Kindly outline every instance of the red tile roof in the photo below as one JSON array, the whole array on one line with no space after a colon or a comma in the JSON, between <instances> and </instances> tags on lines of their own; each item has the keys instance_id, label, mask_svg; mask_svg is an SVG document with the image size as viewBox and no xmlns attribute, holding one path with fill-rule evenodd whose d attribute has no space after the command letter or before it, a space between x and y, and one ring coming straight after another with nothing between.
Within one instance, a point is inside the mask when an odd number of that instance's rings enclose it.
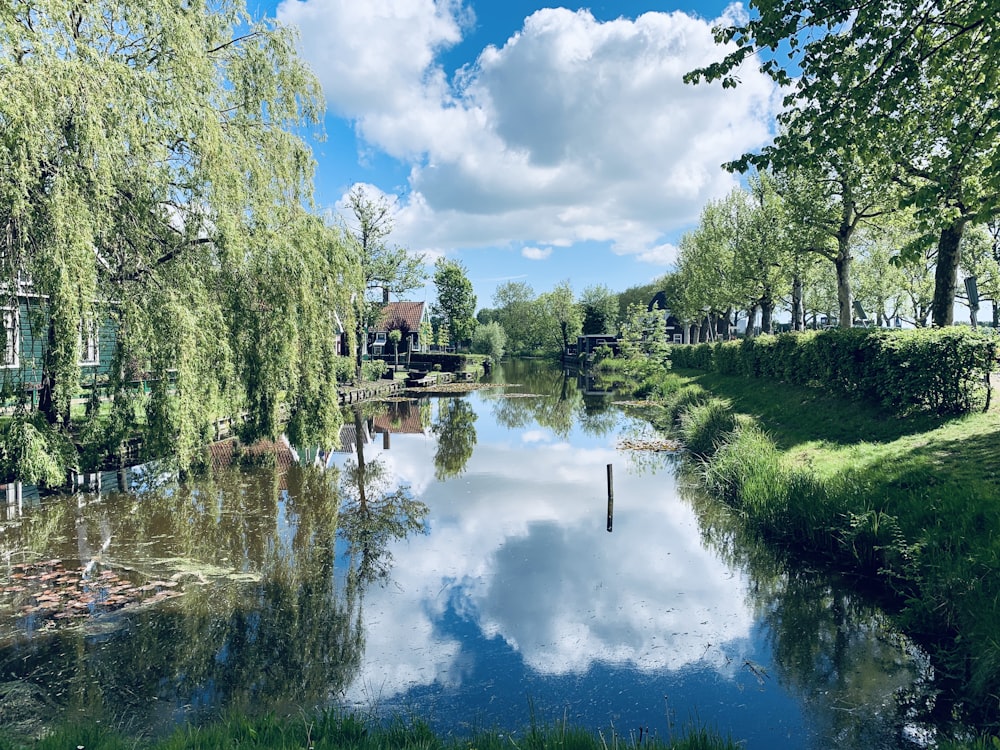
<instances>
[{"instance_id":1,"label":"red tile roof","mask_svg":"<svg viewBox=\"0 0 1000 750\"><path fill-rule=\"evenodd\" d=\"M411 332L418 333L423 314L424 302L416 302L403 301L399 302L390 302L383 307L377 330L384 331L395 329L403 329Z\"/></svg>"}]
</instances>

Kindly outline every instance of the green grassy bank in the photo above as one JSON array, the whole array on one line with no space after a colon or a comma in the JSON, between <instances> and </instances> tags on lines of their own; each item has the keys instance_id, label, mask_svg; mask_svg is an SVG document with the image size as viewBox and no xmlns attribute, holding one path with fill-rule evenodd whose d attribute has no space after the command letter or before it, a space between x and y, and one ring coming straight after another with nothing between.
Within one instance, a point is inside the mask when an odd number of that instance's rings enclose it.
<instances>
[{"instance_id":1,"label":"green grassy bank","mask_svg":"<svg viewBox=\"0 0 1000 750\"><path fill-rule=\"evenodd\" d=\"M459 736L436 735L423 722L398 720L384 725L349 714L330 712L279 719L272 716L253 718L238 716L203 727L185 727L162 739L136 738L97 723L63 727L32 744L0 737L0 750L19 750L30 747L39 750L65 750L70 747L91 750L204 750L218 748L236 748L270 750L474 750L626 750L640 747L650 750L736 750L740 745L704 728L692 728L675 738L662 738L634 732L623 735L612 729L595 733L561 723L544 727L534 726L512 734L499 730L481 731Z\"/></svg>"},{"instance_id":2,"label":"green grassy bank","mask_svg":"<svg viewBox=\"0 0 1000 750\"><path fill-rule=\"evenodd\" d=\"M827 395L819 390L770 381L689 371L645 375L637 393L653 398L661 407L654 419L662 429L679 432L710 492L737 509L751 530L794 557L809 558L877 583L895 602L900 627L929 649L940 679L959 700L947 710L957 710L986 731L996 733L1000 721L1000 399L994 397L990 411L951 419L892 416L873 406Z\"/></svg>"}]
</instances>

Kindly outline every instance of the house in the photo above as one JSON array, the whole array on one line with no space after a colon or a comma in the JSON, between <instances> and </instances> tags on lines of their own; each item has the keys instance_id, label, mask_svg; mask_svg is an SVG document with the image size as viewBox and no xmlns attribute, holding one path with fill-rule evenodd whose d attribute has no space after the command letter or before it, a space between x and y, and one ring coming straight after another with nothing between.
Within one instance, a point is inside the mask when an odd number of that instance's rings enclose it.
<instances>
[{"instance_id":1,"label":"house","mask_svg":"<svg viewBox=\"0 0 1000 750\"><path fill-rule=\"evenodd\" d=\"M660 291L652 298L647 307L647 311L652 311L656 308L663 312L666 331L666 339L668 343L684 343L684 326L682 322L670 312L665 292Z\"/></svg>"},{"instance_id":2,"label":"house","mask_svg":"<svg viewBox=\"0 0 1000 750\"><path fill-rule=\"evenodd\" d=\"M15 402L19 401L18 393L24 392L30 400L32 407L36 406L42 383L44 355L49 333L42 298L32 292L29 284L19 283L16 293L4 296L0 304L3 332L3 356L0 362L0 389ZM110 370L117 341L115 324L107 315L96 321L80 321L80 362L81 386L88 386L105 380Z\"/></svg>"},{"instance_id":3,"label":"house","mask_svg":"<svg viewBox=\"0 0 1000 750\"><path fill-rule=\"evenodd\" d=\"M399 301L387 303L383 307L376 325L369 335L369 351L376 357L395 354L395 350L388 338L389 331L400 330L402 334L402 339L399 345L399 353L423 351L423 343L420 339L421 324L427 321L426 304L422 302Z\"/></svg>"}]
</instances>

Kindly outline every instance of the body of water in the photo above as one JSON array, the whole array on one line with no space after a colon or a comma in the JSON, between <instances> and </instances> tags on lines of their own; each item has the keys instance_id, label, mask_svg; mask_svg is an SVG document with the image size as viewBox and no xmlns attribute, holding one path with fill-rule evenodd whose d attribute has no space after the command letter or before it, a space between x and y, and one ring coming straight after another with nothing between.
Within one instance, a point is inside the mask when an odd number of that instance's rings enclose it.
<instances>
[{"instance_id":1,"label":"body of water","mask_svg":"<svg viewBox=\"0 0 1000 750\"><path fill-rule=\"evenodd\" d=\"M678 478L676 455L623 448L651 437L642 418L564 373L526 362L500 368L496 387L470 393L364 405L346 413L339 447L263 449L251 462L275 465L243 469L227 447L216 447L211 475L181 483L169 472L150 465L101 476L101 490L41 498L29 488L10 484L0 539L0 696L5 724L28 731L79 712L159 733L182 721L202 721L230 709L280 712L335 705L377 715L418 715L442 733L497 727L512 730L565 719L597 731L667 736L693 724L714 727L753 748L910 747L934 692L928 660L880 612L839 582L810 571L788 569L765 550L746 541L728 513ZM613 520L608 518L608 465L613 466Z\"/></svg>"}]
</instances>

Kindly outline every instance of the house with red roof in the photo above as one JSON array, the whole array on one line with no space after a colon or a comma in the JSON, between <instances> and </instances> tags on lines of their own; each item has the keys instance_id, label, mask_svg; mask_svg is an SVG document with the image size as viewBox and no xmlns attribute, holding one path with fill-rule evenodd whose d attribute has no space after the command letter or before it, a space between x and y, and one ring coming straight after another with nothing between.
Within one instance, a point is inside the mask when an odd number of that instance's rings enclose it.
<instances>
[{"instance_id":1,"label":"house with red roof","mask_svg":"<svg viewBox=\"0 0 1000 750\"><path fill-rule=\"evenodd\" d=\"M423 343L420 339L421 324L427 320L427 310L424 302L399 301L386 303L383 307L376 326L369 334L369 351L375 356L394 353L393 347L388 338L389 331L398 330L402 333L402 339L399 345L399 353L423 351Z\"/></svg>"}]
</instances>

